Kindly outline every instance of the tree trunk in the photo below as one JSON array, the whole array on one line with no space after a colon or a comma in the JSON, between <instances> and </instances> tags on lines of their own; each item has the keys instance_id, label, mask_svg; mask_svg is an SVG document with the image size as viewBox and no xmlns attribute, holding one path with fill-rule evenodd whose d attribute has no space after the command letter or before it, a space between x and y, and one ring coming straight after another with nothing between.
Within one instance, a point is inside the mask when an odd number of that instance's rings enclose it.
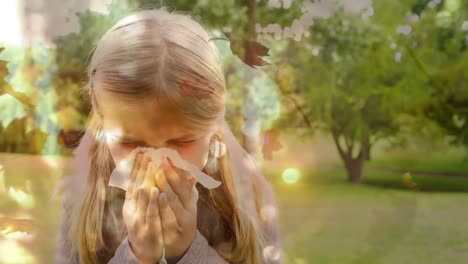
<instances>
[{"instance_id":1,"label":"tree trunk","mask_svg":"<svg viewBox=\"0 0 468 264\"><path fill-rule=\"evenodd\" d=\"M361 158L351 159L344 160L346 171L347 171L348 181L352 183L360 183L361 181L361 177L363 169L364 161L365 160Z\"/></svg>"},{"instance_id":2,"label":"tree trunk","mask_svg":"<svg viewBox=\"0 0 468 264\"><path fill-rule=\"evenodd\" d=\"M370 153L371 147L370 140L369 136L365 136L367 137L364 137L362 143L363 153L365 161L370 161L371 158Z\"/></svg>"},{"instance_id":3,"label":"tree trunk","mask_svg":"<svg viewBox=\"0 0 468 264\"><path fill-rule=\"evenodd\" d=\"M347 171L348 181L352 183L360 183L364 164L365 161L369 159L370 155L371 145L368 136L363 137L361 141L360 148L357 156L353 158L353 149L356 145L355 142L345 142L344 147L342 143L341 145L339 139L343 136L339 131L331 129L331 131L335 145Z\"/></svg>"}]
</instances>

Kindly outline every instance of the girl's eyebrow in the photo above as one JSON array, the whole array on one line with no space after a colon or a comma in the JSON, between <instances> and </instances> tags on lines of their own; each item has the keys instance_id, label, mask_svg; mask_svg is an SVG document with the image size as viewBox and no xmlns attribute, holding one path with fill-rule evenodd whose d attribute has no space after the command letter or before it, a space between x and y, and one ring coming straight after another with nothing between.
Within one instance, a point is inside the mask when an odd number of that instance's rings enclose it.
<instances>
[{"instance_id":1,"label":"girl's eyebrow","mask_svg":"<svg viewBox=\"0 0 468 264\"><path fill-rule=\"evenodd\" d=\"M189 133L187 134L186 134L182 136L175 138L171 139L174 140L179 140L189 138L195 136L195 134L193 133Z\"/></svg>"},{"instance_id":2,"label":"girl's eyebrow","mask_svg":"<svg viewBox=\"0 0 468 264\"><path fill-rule=\"evenodd\" d=\"M119 139L125 141L137 141L139 140L130 135L121 135L116 137ZM189 138L195 136L195 134L191 132L189 133L176 138L175 138L169 140L179 140Z\"/></svg>"}]
</instances>

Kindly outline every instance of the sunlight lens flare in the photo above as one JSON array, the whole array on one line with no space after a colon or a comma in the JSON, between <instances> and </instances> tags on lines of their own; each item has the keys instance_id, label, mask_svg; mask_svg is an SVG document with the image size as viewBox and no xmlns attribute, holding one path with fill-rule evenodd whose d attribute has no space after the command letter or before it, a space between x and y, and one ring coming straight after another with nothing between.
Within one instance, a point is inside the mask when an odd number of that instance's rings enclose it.
<instances>
[{"instance_id":1,"label":"sunlight lens flare","mask_svg":"<svg viewBox=\"0 0 468 264\"><path fill-rule=\"evenodd\" d=\"M34 257L19 243L26 241L30 241L33 239L33 235L26 232L17 231L16 232L12 226L8 226L4 229L0 230L0 263L36 263Z\"/></svg>"},{"instance_id":2,"label":"sunlight lens flare","mask_svg":"<svg viewBox=\"0 0 468 264\"><path fill-rule=\"evenodd\" d=\"M15 189L14 187L9 187L8 192L8 196L17 202L21 207L30 209L33 208L34 204L34 199L32 195L25 192L19 189Z\"/></svg>"},{"instance_id":3,"label":"sunlight lens flare","mask_svg":"<svg viewBox=\"0 0 468 264\"><path fill-rule=\"evenodd\" d=\"M27 232L17 231L16 232L12 226L8 226L4 229L0 229L0 237L4 238L5 239L20 241L30 241L33 239L33 235Z\"/></svg>"},{"instance_id":4,"label":"sunlight lens flare","mask_svg":"<svg viewBox=\"0 0 468 264\"><path fill-rule=\"evenodd\" d=\"M60 164L57 158L48 156L43 156L42 158L49 167L52 168L56 169L58 168Z\"/></svg>"},{"instance_id":5,"label":"sunlight lens flare","mask_svg":"<svg viewBox=\"0 0 468 264\"><path fill-rule=\"evenodd\" d=\"M299 169L295 168L288 168L283 171L282 176L283 181L288 184L293 184L297 182L300 179L301 175Z\"/></svg>"},{"instance_id":6,"label":"sunlight lens flare","mask_svg":"<svg viewBox=\"0 0 468 264\"><path fill-rule=\"evenodd\" d=\"M22 263L27 264L32 263L36 263L34 257L23 247L16 240L10 239L6 239L4 240L0 240L0 263Z\"/></svg>"},{"instance_id":7,"label":"sunlight lens flare","mask_svg":"<svg viewBox=\"0 0 468 264\"><path fill-rule=\"evenodd\" d=\"M112 144L115 140L115 139L120 137L124 134L123 133L122 129L118 129L116 128L114 129L106 129L102 131L104 138L108 144Z\"/></svg>"}]
</instances>

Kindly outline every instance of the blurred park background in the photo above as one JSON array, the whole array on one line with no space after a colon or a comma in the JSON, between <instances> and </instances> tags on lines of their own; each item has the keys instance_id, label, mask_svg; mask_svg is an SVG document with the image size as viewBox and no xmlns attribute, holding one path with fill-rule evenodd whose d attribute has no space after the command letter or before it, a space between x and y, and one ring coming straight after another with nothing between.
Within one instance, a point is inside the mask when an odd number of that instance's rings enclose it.
<instances>
[{"instance_id":1,"label":"blurred park background","mask_svg":"<svg viewBox=\"0 0 468 264\"><path fill-rule=\"evenodd\" d=\"M247 149L256 159L275 190L280 210L283 247L286 263L468 263L468 212L464 206L468 199L468 0L325 0L321 1L289 0L176 0L163 2L168 9L191 14L210 31L222 54L228 90L227 118L233 130ZM73 151L87 124L90 104L82 89L86 82L86 68L93 46L111 25L133 10L159 7L162 2L147 0L41 0L5 0L0 5L0 263L51 263L57 231L59 199L51 195L58 181L71 173L70 163Z\"/></svg>"}]
</instances>

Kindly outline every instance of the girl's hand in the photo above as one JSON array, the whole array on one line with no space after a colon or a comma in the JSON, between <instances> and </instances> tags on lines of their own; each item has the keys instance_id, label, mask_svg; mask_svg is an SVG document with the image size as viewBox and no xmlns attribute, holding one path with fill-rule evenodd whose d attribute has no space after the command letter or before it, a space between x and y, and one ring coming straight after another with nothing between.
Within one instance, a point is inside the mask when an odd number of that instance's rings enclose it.
<instances>
[{"instance_id":1,"label":"girl's hand","mask_svg":"<svg viewBox=\"0 0 468 264\"><path fill-rule=\"evenodd\" d=\"M194 177L187 177L178 173L175 168L167 161L166 166L161 165L162 170L158 170L156 177L156 183L161 192L159 199L159 203L163 233L164 235L165 253L168 263L174 263L181 259L190 246L196 235L197 221L197 211L198 191L195 185L196 181Z\"/></svg>"},{"instance_id":2,"label":"girl's hand","mask_svg":"<svg viewBox=\"0 0 468 264\"><path fill-rule=\"evenodd\" d=\"M143 263L156 263L162 257L164 242L163 244L162 229L160 218L158 201L159 195L159 190L155 186L154 180L155 170L153 166L149 165L150 158L142 153L138 153L132 172L132 180L128 189L123 207L123 218L127 229L130 246L135 256Z\"/></svg>"}]
</instances>

